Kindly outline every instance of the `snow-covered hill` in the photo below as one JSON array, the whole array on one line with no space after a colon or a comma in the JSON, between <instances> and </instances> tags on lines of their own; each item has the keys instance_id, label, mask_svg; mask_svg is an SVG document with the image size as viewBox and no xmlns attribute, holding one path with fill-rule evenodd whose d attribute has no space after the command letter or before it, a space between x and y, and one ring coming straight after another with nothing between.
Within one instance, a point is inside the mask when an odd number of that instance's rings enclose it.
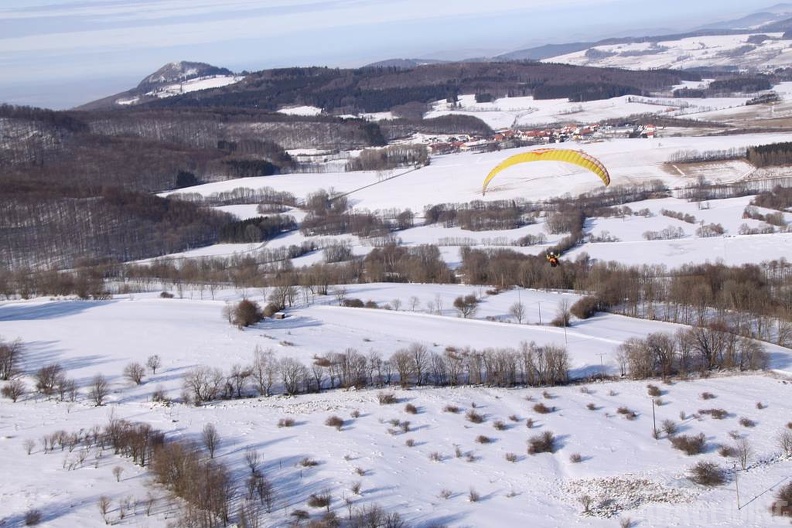
<instances>
[{"instance_id":1,"label":"snow-covered hill","mask_svg":"<svg viewBox=\"0 0 792 528\"><path fill-rule=\"evenodd\" d=\"M746 33L741 34L693 36L671 40L660 37L651 40L643 39L637 42L595 45L580 51L546 58L544 62L564 63L585 66L610 67L629 69L670 69L715 68L720 67L726 69L767 71L790 66L792 62L792 39L779 32L773 33Z\"/></svg>"}]
</instances>

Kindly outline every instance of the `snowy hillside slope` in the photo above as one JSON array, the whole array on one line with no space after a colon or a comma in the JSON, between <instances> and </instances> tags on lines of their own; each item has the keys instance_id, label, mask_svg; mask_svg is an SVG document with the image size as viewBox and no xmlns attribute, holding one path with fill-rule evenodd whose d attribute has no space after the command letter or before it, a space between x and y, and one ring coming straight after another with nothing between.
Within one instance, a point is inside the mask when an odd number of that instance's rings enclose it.
<instances>
[{"instance_id":1,"label":"snowy hillside slope","mask_svg":"<svg viewBox=\"0 0 792 528\"><path fill-rule=\"evenodd\" d=\"M599 44L584 50L543 59L543 62L564 63L582 66L611 67L636 70L643 69L661 69L665 68L682 69L721 67L746 70L771 71L777 68L788 67L792 62L792 39L784 37L783 33L760 33L766 37L758 42L758 33L748 33L732 35L701 35L666 41L662 36L653 41L612 44Z\"/></svg>"},{"instance_id":2,"label":"snowy hillside slope","mask_svg":"<svg viewBox=\"0 0 792 528\"><path fill-rule=\"evenodd\" d=\"M562 329L548 324L578 293L524 289L496 290L486 286L386 283L337 285L336 295L315 295L303 288L283 320L270 318L244 330L229 324L223 309L243 299L265 303L267 289L130 281L130 291L97 301L54 298L0 300L0 338L23 343L20 379L30 391L18 399L0 398L0 498L0 526L21 527L37 511L40 524L56 528L116 525L163 528L176 522L177 504L148 471L90 438L115 419L148 424L171 440L201 445L206 424L215 426L221 438L213 461L228 468L233 495L231 518L245 502L252 454L274 490L270 511L261 511L259 527L285 527L295 520L295 510L317 521L329 510L345 521L350 515L375 505L400 515L408 526L532 526L749 527L788 526L789 520L770 511L778 488L789 483L791 454L778 440L790 431L789 399L792 386L792 349L761 342L769 357L767 372L713 372L684 379L631 381L620 378L619 345L655 333L674 334L685 326L602 313ZM547 232L544 218L517 230L473 232L420 223L424 208L431 204L499 200L539 200L601 190L599 179L568 164L546 162L502 172L482 197L481 184L488 171L511 154L537 147L482 153L465 152L432 157L430 165L413 171L287 174L212 183L179 191L207 195L237 188L271 188L303 198L321 188L345 193L356 210L413 209L417 226L396 233L404 245L438 244L445 262L457 267L462 247L499 248L539 255L563 236ZM256 350L271 351L275 359L306 363L329 352L389 356L416 344L438 354L458 350L513 350L533 341L537 346L566 347L573 384L559 387L396 387L396 380L377 388L282 396L282 377L275 379L273 397L254 396L250 385L244 397L190 405L183 399L185 374L201 367L227 373L251 364ZM669 198L622 203L634 213L586 221L587 241L564 256L676 267L691 263L755 264L792 255L792 232L778 226L769 234L742 234L742 227L767 229L769 223L742 216L752 196L694 203L672 194ZM787 167L757 170L740 158L698 164L675 162L681 152L725 151L789 140L786 131L716 135L710 123L698 128L659 129L654 139L610 137L561 145L594 154L611 171L612 189L658 180L676 190L702 179L724 183L789 177ZM466 95L459 109L436 104L433 113L472 112L495 124L581 123L660 106L622 99L588 103L502 99L483 107ZM688 113L704 122L768 123L790 111L786 86L781 104L746 110L743 99L727 97ZM240 254L301 244L307 237L295 230L264 244L223 244L169 256L175 259ZM37 370L58 363L76 384L75 400L33 392ZM726 482L711 488L688 479L693 465L708 461L722 469ZM139 385L122 374L131 361L144 364L154 353L163 360L156 372L148 369ZM671 436L702 434L703 452L689 456L672 447ZM462 318L452 306L457 297L471 294L482 300L474 317ZM530 454L528 442L547 432L555 438L552 452ZM104 376L109 388L103 405L94 405L90 390L98 374ZM671 226L682 233L678 239L649 241L643 234ZM258 215L255 203L222 207L242 219ZM375 303L380 309L339 307L339 295ZM356 256L372 250L371 241L344 234ZM516 247L514 240L527 234L546 236L544 244ZM706 224L721 224L724 236L702 237L696 231ZM293 260L295 268L324 260L321 250ZM510 312L516 302L526 307L522 322ZM330 495L328 507L315 507L315 495ZM395 405L380 405L380 393L394 394ZM611 381L593 381L602 373L615 376Z\"/></svg>"}]
</instances>

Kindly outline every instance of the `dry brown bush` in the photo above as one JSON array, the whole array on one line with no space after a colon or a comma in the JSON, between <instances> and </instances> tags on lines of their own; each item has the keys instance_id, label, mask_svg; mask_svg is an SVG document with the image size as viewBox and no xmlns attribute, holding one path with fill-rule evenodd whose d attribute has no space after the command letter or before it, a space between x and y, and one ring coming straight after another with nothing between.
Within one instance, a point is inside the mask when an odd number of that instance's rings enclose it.
<instances>
[{"instance_id":1,"label":"dry brown bush","mask_svg":"<svg viewBox=\"0 0 792 528\"><path fill-rule=\"evenodd\" d=\"M382 405L390 404L394 404L398 402L398 400L394 394L392 393L381 392L377 394L379 404Z\"/></svg>"},{"instance_id":2,"label":"dry brown bush","mask_svg":"<svg viewBox=\"0 0 792 528\"><path fill-rule=\"evenodd\" d=\"M554 412L555 408L556 407L549 407L544 404L545 403L539 402L533 406L533 410L538 413L541 414L546 414Z\"/></svg>"},{"instance_id":3,"label":"dry brown bush","mask_svg":"<svg viewBox=\"0 0 792 528\"><path fill-rule=\"evenodd\" d=\"M344 421L341 417L333 415L329 417L325 420L325 425L333 427L340 431L344 425Z\"/></svg>"},{"instance_id":4,"label":"dry brown bush","mask_svg":"<svg viewBox=\"0 0 792 528\"><path fill-rule=\"evenodd\" d=\"M481 423L485 421L485 416L471 409L467 412L465 416L467 420L473 423Z\"/></svg>"},{"instance_id":5,"label":"dry brown bush","mask_svg":"<svg viewBox=\"0 0 792 528\"><path fill-rule=\"evenodd\" d=\"M723 484L726 479L723 470L716 464L712 462L700 461L690 469L690 480L698 484L706 486L717 486Z\"/></svg>"},{"instance_id":6,"label":"dry brown bush","mask_svg":"<svg viewBox=\"0 0 792 528\"><path fill-rule=\"evenodd\" d=\"M528 442L529 444L528 453L532 455L535 454L548 452L552 454L555 450L555 444L556 440L552 432L548 431L545 431L538 435L531 437Z\"/></svg>"},{"instance_id":7,"label":"dry brown bush","mask_svg":"<svg viewBox=\"0 0 792 528\"><path fill-rule=\"evenodd\" d=\"M693 455L703 453L706 447L706 440L704 434L701 433L695 436L685 435L676 436L671 438L671 442L673 447L684 452L688 455Z\"/></svg>"}]
</instances>

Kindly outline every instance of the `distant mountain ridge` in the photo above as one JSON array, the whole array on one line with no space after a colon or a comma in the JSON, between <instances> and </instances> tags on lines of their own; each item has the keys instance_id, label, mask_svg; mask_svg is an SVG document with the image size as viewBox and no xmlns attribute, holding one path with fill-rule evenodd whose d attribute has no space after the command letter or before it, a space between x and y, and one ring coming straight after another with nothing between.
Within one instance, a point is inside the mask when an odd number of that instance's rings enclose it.
<instances>
[{"instance_id":1,"label":"distant mountain ridge","mask_svg":"<svg viewBox=\"0 0 792 528\"><path fill-rule=\"evenodd\" d=\"M742 70L761 71L792 66L792 53L786 53L786 49L792 46L792 3L782 3L738 19L711 24L686 32L603 39L595 42L575 42L545 45L513 51L489 58L481 57L454 62L461 64L538 61L581 66L630 70L694 70L711 69L723 72ZM327 87L319 88L323 78L334 77L332 68L285 68L255 72L245 76L237 75L227 69L200 62L181 61L167 64L145 78L133 89L84 105L78 109L87 110L146 104L158 104L187 106L221 104L276 109L281 106L309 104L321 108L339 107L336 100L345 94L349 98L354 79L334 80L347 88L337 86L334 92ZM405 74L402 80L382 78L357 87L357 91L408 90L415 92L414 97L389 98L403 100L394 104L403 104L423 100L425 90L421 78ZM404 71L455 64L451 61L414 58L399 58L370 63L360 70L374 69ZM451 96L456 89L469 89L465 71L461 69L458 73L430 74L435 84L439 82L448 84L448 93L433 93L436 98ZM302 71L299 90L292 84L299 79L291 79L292 87L282 87L288 93L302 90L300 97L282 101L283 92L276 98L261 93L268 86L278 86L296 70ZM388 110L368 101L366 111L372 112ZM478 91L493 90L490 82L479 85ZM166 102L162 99L180 96ZM493 94L504 90L495 88ZM351 106L360 106L357 100Z\"/></svg>"},{"instance_id":2,"label":"distant mountain ridge","mask_svg":"<svg viewBox=\"0 0 792 528\"><path fill-rule=\"evenodd\" d=\"M137 90L148 91L157 86L161 85L187 81L195 78L221 75L226 76L230 76L234 73L227 69L200 62L179 61L168 63L153 73L144 78L137 86Z\"/></svg>"},{"instance_id":3,"label":"distant mountain ridge","mask_svg":"<svg viewBox=\"0 0 792 528\"><path fill-rule=\"evenodd\" d=\"M228 69L201 62L177 61L166 64L151 74L142 79L135 88L88 103L77 108L79 110L94 110L103 108L141 104L161 98L235 83L243 78Z\"/></svg>"}]
</instances>

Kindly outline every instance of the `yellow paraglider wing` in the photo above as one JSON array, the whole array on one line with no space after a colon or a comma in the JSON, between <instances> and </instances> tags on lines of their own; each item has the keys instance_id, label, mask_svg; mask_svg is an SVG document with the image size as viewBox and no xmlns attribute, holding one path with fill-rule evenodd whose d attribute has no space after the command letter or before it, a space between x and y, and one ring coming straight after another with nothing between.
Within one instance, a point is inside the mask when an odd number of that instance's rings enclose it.
<instances>
[{"instance_id":1,"label":"yellow paraglider wing","mask_svg":"<svg viewBox=\"0 0 792 528\"><path fill-rule=\"evenodd\" d=\"M568 149L539 149L514 155L503 161L490 171L484 181L482 189L482 195L486 192L487 187L491 180L500 172L516 164L535 161L559 161L574 164L584 168L592 172L598 176L606 186L610 184L610 177L608 171L601 162L592 156L580 151Z\"/></svg>"}]
</instances>

